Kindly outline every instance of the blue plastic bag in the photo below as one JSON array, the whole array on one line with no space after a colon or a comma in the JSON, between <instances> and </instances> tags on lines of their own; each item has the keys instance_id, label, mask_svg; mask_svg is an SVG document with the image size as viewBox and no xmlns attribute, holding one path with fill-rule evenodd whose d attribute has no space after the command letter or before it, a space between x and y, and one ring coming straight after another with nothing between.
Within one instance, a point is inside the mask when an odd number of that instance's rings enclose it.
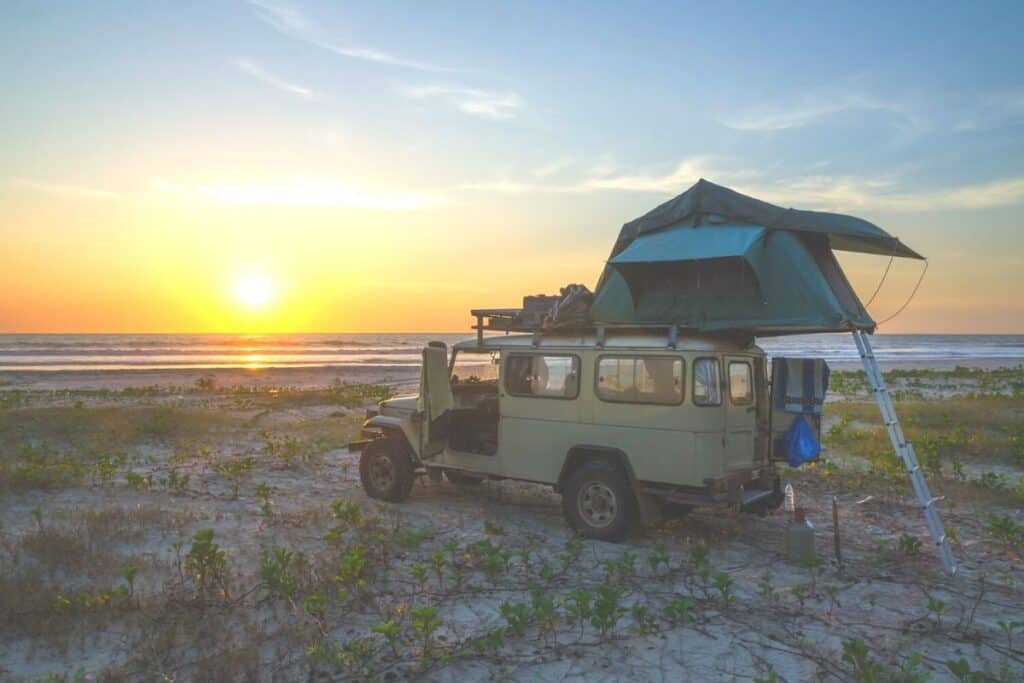
<instances>
[{"instance_id":1,"label":"blue plastic bag","mask_svg":"<svg viewBox=\"0 0 1024 683\"><path fill-rule=\"evenodd\" d=\"M785 434L784 441L786 452L786 460L790 466L795 467L817 459L821 450L821 446L813 430L804 417L799 414Z\"/></svg>"}]
</instances>

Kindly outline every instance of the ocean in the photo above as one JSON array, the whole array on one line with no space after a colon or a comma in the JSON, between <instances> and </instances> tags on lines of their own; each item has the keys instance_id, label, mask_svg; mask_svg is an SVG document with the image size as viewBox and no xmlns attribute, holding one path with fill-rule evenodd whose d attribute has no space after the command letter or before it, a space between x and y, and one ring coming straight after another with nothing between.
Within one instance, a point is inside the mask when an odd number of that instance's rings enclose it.
<instances>
[{"instance_id":1,"label":"ocean","mask_svg":"<svg viewBox=\"0 0 1024 683\"><path fill-rule=\"evenodd\" d=\"M421 349L429 340L441 340L450 344L472 337L472 332L456 334L301 334L265 335L155 334L71 335L0 334L0 371L142 370L293 367L298 368L334 367L392 369L418 369ZM1024 335L879 335L873 338L877 358L884 362L970 364L975 361L1013 366L1024 363ZM834 364L848 364L858 361L852 338L846 334L822 334L763 339L758 342L769 354L796 357L822 357Z\"/></svg>"}]
</instances>

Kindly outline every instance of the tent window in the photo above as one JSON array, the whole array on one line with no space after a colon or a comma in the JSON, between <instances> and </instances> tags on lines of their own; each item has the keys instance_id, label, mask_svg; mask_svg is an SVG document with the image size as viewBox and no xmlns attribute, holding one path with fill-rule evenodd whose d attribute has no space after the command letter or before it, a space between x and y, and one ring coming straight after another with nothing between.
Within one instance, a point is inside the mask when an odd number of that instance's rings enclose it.
<instances>
[{"instance_id":1,"label":"tent window","mask_svg":"<svg viewBox=\"0 0 1024 683\"><path fill-rule=\"evenodd\" d=\"M603 401L614 402L677 405L683 401L684 371L682 359L666 356L631 357L627 356L604 356L598 359L598 368L596 380L596 394Z\"/></svg>"},{"instance_id":2,"label":"tent window","mask_svg":"<svg viewBox=\"0 0 1024 683\"><path fill-rule=\"evenodd\" d=\"M579 392L579 357L566 355L513 354L509 357L505 372L505 386L510 395L565 399L575 399Z\"/></svg>"},{"instance_id":3,"label":"tent window","mask_svg":"<svg viewBox=\"0 0 1024 683\"><path fill-rule=\"evenodd\" d=\"M694 368L693 399L695 404L699 406L716 406L721 405L720 365L717 358L699 358L694 361Z\"/></svg>"},{"instance_id":4,"label":"tent window","mask_svg":"<svg viewBox=\"0 0 1024 683\"><path fill-rule=\"evenodd\" d=\"M751 366L745 362L729 362L729 391L730 401L735 405L747 405L752 404L754 399L753 392L752 373Z\"/></svg>"}]
</instances>

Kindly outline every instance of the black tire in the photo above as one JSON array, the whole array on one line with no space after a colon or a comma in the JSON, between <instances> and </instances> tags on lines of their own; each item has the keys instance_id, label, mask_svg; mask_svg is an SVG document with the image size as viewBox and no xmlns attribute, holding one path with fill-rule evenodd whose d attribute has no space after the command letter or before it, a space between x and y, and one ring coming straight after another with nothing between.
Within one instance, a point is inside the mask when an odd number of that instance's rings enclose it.
<instances>
[{"instance_id":1,"label":"black tire","mask_svg":"<svg viewBox=\"0 0 1024 683\"><path fill-rule=\"evenodd\" d=\"M448 480L448 481L457 486L474 486L478 485L483 481L483 477L476 476L467 474L457 470L447 469L445 471L445 476Z\"/></svg>"},{"instance_id":2,"label":"black tire","mask_svg":"<svg viewBox=\"0 0 1024 683\"><path fill-rule=\"evenodd\" d=\"M592 461L581 464L570 475L564 489L562 497L563 513L571 528L582 533L589 538L612 542L619 542L627 538L636 525L638 508L626 474L617 466L611 463L599 461Z\"/></svg>"},{"instance_id":3,"label":"black tire","mask_svg":"<svg viewBox=\"0 0 1024 683\"><path fill-rule=\"evenodd\" d=\"M363 488L370 497L395 503L404 501L410 494L414 481L413 467L405 444L394 438L383 438L371 442L364 447L360 460L360 477Z\"/></svg>"}]
</instances>

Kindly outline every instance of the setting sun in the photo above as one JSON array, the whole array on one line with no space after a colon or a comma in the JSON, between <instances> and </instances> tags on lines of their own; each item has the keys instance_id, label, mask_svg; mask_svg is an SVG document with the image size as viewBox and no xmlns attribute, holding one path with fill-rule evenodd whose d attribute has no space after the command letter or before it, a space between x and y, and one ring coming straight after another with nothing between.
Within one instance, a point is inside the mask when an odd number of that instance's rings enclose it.
<instances>
[{"instance_id":1,"label":"setting sun","mask_svg":"<svg viewBox=\"0 0 1024 683\"><path fill-rule=\"evenodd\" d=\"M275 291L274 283L268 276L260 274L248 274L240 277L235 284L235 294L239 302L249 307L258 308L264 307L272 301Z\"/></svg>"}]
</instances>

